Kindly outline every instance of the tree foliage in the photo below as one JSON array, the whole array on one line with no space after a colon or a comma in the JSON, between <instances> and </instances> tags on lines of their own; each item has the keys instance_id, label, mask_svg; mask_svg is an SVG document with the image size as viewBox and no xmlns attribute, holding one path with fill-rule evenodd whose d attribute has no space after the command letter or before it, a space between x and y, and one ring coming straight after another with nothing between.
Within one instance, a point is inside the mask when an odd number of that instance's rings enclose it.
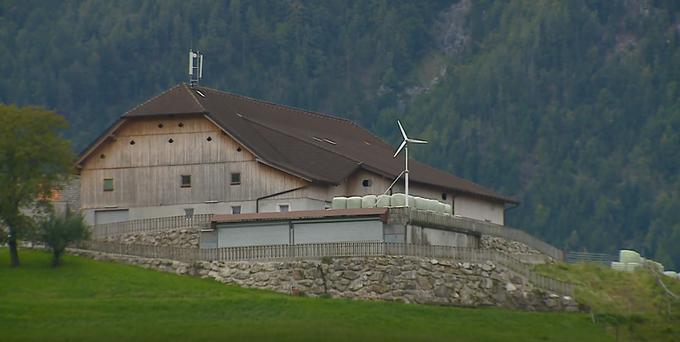
<instances>
[{"instance_id":1,"label":"tree foliage","mask_svg":"<svg viewBox=\"0 0 680 342\"><path fill-rule=\"evenodd\" d=\"M67 246L77 242L89 239L90 233L89 229L82 216L68 211L63 215L51 215L46 219L41 221L38 225L35 234L36 239L44 243L52 252L52 266L57 268L61 263L61 258Z\"/></svg>"},{"instance_id":2,"label":"tree foliage","mask_svg":"<svg viewBox=\"0 0 680 342\"><path fill-rule=\"evenodd\" d=\"M0 222L8 228L8 239L12 266L19 266L16 241L32 227L34 222L31 213L46 204L45 200L51 196L53 190L65 180L72 170L74 159L69 142L58 134L66 127L66 120L57 114L34 107L5 106L0 104L0 190Z\"/></svg>"}]
</instances>

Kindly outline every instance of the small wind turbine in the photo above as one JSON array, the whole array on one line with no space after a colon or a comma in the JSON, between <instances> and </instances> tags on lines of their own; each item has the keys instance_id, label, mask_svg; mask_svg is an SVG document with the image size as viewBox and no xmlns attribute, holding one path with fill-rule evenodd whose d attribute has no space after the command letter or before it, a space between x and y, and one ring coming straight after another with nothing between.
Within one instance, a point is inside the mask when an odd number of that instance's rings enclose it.
<instances>
[{"instance_id":1,"label":"small wind turbine","mask_svg":"<svg viewBox=\"0 0 680 342\"><path fill-rule=\"evenodd\" d=\"M406 207L408 207L409 185L408 150L408 143L421 144L427 144L428 142L424 140L414 139L408 138L408 137L404 129L399 120L397 121L400 130L403 137L403 141L395 153L393 157L394 159L403 149L405 153L405 168L403 172L405 179L405 189L406 203Z\"/></svg>"}]
</instances>

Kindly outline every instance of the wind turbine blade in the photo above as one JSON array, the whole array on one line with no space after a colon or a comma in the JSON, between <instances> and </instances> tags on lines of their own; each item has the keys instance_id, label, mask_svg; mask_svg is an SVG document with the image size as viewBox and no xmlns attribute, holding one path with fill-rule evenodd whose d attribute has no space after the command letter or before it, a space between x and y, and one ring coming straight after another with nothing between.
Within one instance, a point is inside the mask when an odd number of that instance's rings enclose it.
<instances>
[{"instance_id":1,"label":"wind turbine blade","mask_svg":"<svg viewBox=\"0 0 680 342\"><path fill-rule=\"evenodd\" d=\"M402 135L404 139L404 140L408 140L408 138L399 120L398 121L398 125L402 134Z\"/></svg>"},{"instance_id":2,"label":"wind turbine blade","mask_svg":"<svg viewBox=\"0 0 680 342\"><path fill-rule=\"evenodd\" d=\"M427 144L428 142L424 140L414 139L408 139L409 144L410 143L423 144Z\"/></svg>"},{"instance_id":3,"label":"wind turbine blade","mask_svg":"<svg viewBox=\"0 0 680 342\"><path fill-rule=\"evenodd\" d=\"M397 158L396 157L406 145L408 141L404 140L399 147L395 153L393 157L393 158Z\"/></svg>"}]
</instances>

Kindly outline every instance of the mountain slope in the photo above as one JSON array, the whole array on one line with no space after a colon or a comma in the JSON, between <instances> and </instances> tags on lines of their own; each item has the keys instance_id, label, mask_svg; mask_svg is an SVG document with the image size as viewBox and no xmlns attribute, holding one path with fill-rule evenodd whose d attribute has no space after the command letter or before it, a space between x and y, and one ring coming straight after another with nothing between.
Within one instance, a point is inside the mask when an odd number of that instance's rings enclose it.
<instances>
[{"instance_id":1,"label":"mountain slope","mask_svg":"<svg viewBox=\"0 0 680 342\"><path fill-rule=\"evenodd\" d=\"M680 266L680 109L680 2L669 0L634 0L617 2L589 0L497 1L298 1L121 1L114 3L93 0L53 2L27 1L0 1L0 72L0 102L43 105L66 115L73 127L66 134L80 148L125 110L185 79L186 51L193 46L206 54L204 85L350 118L395 143L397 139L394 120L401 117L412 135L429 138L431 145L413 151L416 158L521 199L523 204L508 212L508 221L564 248L608 252L632 247L668 266Z\"/></svg>"}]
</instances>

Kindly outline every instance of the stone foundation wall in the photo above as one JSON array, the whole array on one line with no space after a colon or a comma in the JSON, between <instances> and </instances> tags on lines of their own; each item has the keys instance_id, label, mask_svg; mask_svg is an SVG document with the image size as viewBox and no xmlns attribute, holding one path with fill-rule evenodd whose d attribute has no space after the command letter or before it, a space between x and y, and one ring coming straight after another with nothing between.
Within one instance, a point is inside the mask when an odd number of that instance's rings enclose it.
<instances>
[{"instance_id":1,"label":"stone foundation wall","mask_svg":"<svg viewBox=\"0 0 680 342\"><path fill-rule=\"evenodd\" d=\"M102 241L111 242L116 242L126 244L140 244L158 246L178 247L187 248L199 248L199 231L194 229L188 229L174 229L154 232L138 233L134 233L104 238Z\"/></svg>"},{"instance_id":2,"label":"stone foundation wall","mask_svg":"<svg viewBox=\"0 0 680 342\"><path fill-rule=\"evenodd\" d=\"M112 260L179 274L198 276L245 287L271 290L294 295L325 296L340 298L397 301L416 303L475 307L482 306L492 306L542 311L578 311L580 306L571 298L549 293L531 286L525 279L491 263L465 263L414 257L398 257L392 256L376 257L324 258L320 260L302 260L255 262L245 262L203 261L190 264L169 260L144 258L72 249L72 253L102 260Z\"/></svg>"},{"instance_id":3,"label":"stone foundation wall","mask_svg":"<svg viewBox=\"0 0 680 342\"><path fill-rule=\"evenodd\" d=\"M158 246L163 246L193 248L198 248L200 235L199 230L183 229L174 229L157 232L139 233L126 234L103 239L103 241L130 244L144 244ZM484 235L480 239L480 248L497 250L512 255L520 255L524 256L533 255L539 256L544 254L534 249L533 249L522 243L514 241L510 241L502 238Z\"/></svg>"}]
</instances>

